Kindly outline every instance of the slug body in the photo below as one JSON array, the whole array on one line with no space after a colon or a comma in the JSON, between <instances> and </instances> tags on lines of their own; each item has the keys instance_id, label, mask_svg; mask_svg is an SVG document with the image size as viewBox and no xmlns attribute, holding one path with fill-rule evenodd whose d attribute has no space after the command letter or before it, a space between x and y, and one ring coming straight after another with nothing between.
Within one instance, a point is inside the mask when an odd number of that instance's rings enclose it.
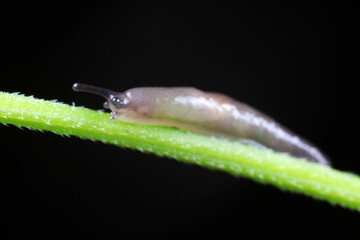
<instances>
[{"instance_id":1,"label":"slug body","mask_svg":"<svg viewBox=\"0 0 360 240\"><path fill-rule=\"evenodd\" d=\"M330 163L324 155L315 147L305 140L297 136L267 116L245 104L239 102L222 94L204 92L194 88L188 87L143 87L130 89L122 93L112 91L84 84L77 83L72 87L76 91L81 91L88 92L100 95L108 99L103 106L111 109L112 113L110 120L118 119L128 122L152 125L170 126L202 134L226 138L232 140L237 140L254 145L267 147L280 152L285 152L293 156L303 158L309 161L325 165L330 165Z\"/></svg>"}]
</instances>

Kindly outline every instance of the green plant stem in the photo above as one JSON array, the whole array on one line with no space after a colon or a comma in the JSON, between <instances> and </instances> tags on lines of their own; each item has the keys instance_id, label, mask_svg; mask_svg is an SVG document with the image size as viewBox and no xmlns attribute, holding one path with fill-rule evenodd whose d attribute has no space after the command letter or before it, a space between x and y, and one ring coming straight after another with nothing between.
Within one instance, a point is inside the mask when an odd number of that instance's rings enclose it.
<instances>
[{"instance_id":1,"label":"green plant stem","mask_svg":"<svg viewBox=\"0 0 360 240\"><path fill-rule=\"evenodd\" d=\"M109 118L109 113L103 113L80 107L71 106L53 101L47 101L12 93L0 92L0 122L4 124L10 124L20 127L24 127L37 130L44 130L64 135L70 135L116 145L177 159L184 162L197 164L204 167L221 170L237 176L243 176L259 182L274 185L281 189L304 194L352 209L360 210L360 178L353 174L346 173L327 167L294 158L286 154L278 153L216 138L197 135L189 132L167 127L139 125L122 122L118 120L111 122Z\"/></svg>"}]
</instances>

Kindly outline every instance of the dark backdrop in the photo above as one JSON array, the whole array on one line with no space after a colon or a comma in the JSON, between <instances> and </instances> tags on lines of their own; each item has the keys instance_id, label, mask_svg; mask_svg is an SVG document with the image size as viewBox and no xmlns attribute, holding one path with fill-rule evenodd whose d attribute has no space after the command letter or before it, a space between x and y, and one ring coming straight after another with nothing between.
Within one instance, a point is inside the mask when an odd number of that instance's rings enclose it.
<instances>
[{"instance_id":1,"label":"dark backdrop","mask_svg":"<svg viewBox=\"0 0 360 240\"><path fill-rule=\"evenodd\" d=\"M78 81L120 91L139 86L192 86L205 90L224 93L260 109L291 129L315 143L332 159L335 168L360 174L360 160L358 152L359 123L356 114L359 109L359 88L355 86L359 78L359 21L359 10L356 6L333 4L276 4L272 3L230 4L208 1L193 3L173 2L169 3L101 2L96 3L64 1L51 1L47 3L20 1L1 2L0 91L18 92L44 99L52 99L96 109L102 108L103 99L93 95L76 93L71 90L71 85ZM128 238L151 236L174 238L226 238L275 237L291 239L298 237L358 236L359 213L250 181L171 160L99 143L26 130L1 125L1 203L0 216L3 221L1 234L16 237L45 236L50 239L75 237Z\"/></svg>"}]
</instances>

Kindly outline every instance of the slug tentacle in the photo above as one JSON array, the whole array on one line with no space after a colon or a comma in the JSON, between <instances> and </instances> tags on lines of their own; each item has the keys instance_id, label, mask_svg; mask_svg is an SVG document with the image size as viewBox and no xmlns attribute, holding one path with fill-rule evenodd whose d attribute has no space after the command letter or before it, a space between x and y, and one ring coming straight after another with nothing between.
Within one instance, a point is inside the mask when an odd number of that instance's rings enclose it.
<instances>
[{"instance_id":1,"label":"slug tentacle","mask_svg":"<svg viewBox=\"0 0 360 240\"><path fill-rule=\"evenodd\" d=\"M72 88L73 88L74 91L79 92L86 92L94 94L99 95L107 99L109 99L116 94L116 93L110 90L94 86L86 84L80 83L75 83Z\"/></svg>"},{"instance_id":2,"label":"slug tentacle","mask_svg":"<svg viewBox=\"0 0 360 240\"><path fill-rule=\"evenodd\" d=\"M284 152L296 157L304 158L309 161L325 165L330 165L329 161L314 145L294 134L272 119L252 107L221 94L204 92L200 90L190 87L143 87L130 89L122 93L116 92L110 90L79 83L72 85L75 91L87 92L99 95L107 99L104 105L105 108L109 108L112 112L110 119L112 122L117 118L123 121L141 124L166 126L175 127L201 134L225 138L234 141L238 141L242 138L242 142L262 148L269 148L280 152Z\"/></svg>"},{"instance_id":3,"label":"slug tentacle","mask_svg":"<svg viewBox=\"0 0 360 240\"><path fill-rule=\"evenodd\" d=\"M106 100L106 102L104 102L103 106L105 109L109 109L109 104Z\"/></svg>"},{"instance_id":4,"label":"slug tentacle","mask_svg":"<svg viewBox=\"0 0 360 240\"><path fill-rule=\"evenodd\" d=\"M112 112L110 117L110 121L114 121L117 117L117 113L113 112Z\"/></svg>"}]
</instances>

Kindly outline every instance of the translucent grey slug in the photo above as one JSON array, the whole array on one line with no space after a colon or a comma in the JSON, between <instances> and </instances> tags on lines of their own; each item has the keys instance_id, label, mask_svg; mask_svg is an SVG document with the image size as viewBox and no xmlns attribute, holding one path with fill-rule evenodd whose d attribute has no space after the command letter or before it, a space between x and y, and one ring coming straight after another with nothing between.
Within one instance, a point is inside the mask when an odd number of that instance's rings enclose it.
<instances>
[{"instance_id":1,"label":"translucent grey slug","mask_svg":"<svg viewBox=\"0 0 360 240\"><path fill-rule=\"evenodd\" d=\"M151 125L169 126L191 131L197 133L213 136L226 138L232 140L239 140L245 143L270 148L276 151L284 152L296 157L304 158L309 161L325 165L330 165L330 163L324 155L314 146L307 141L294 134L267 116L255 109L243 103L237 101L227 96L218 93L206 92L190 87L145 87L133 88L123 92L117 92L85 84L77 83L73 85L73 91L88 92L102 96L107 100L103 107L111 109L112 113L110 120L115 120L117 118L123 121Z\"/></svg>"}]
</instances>

